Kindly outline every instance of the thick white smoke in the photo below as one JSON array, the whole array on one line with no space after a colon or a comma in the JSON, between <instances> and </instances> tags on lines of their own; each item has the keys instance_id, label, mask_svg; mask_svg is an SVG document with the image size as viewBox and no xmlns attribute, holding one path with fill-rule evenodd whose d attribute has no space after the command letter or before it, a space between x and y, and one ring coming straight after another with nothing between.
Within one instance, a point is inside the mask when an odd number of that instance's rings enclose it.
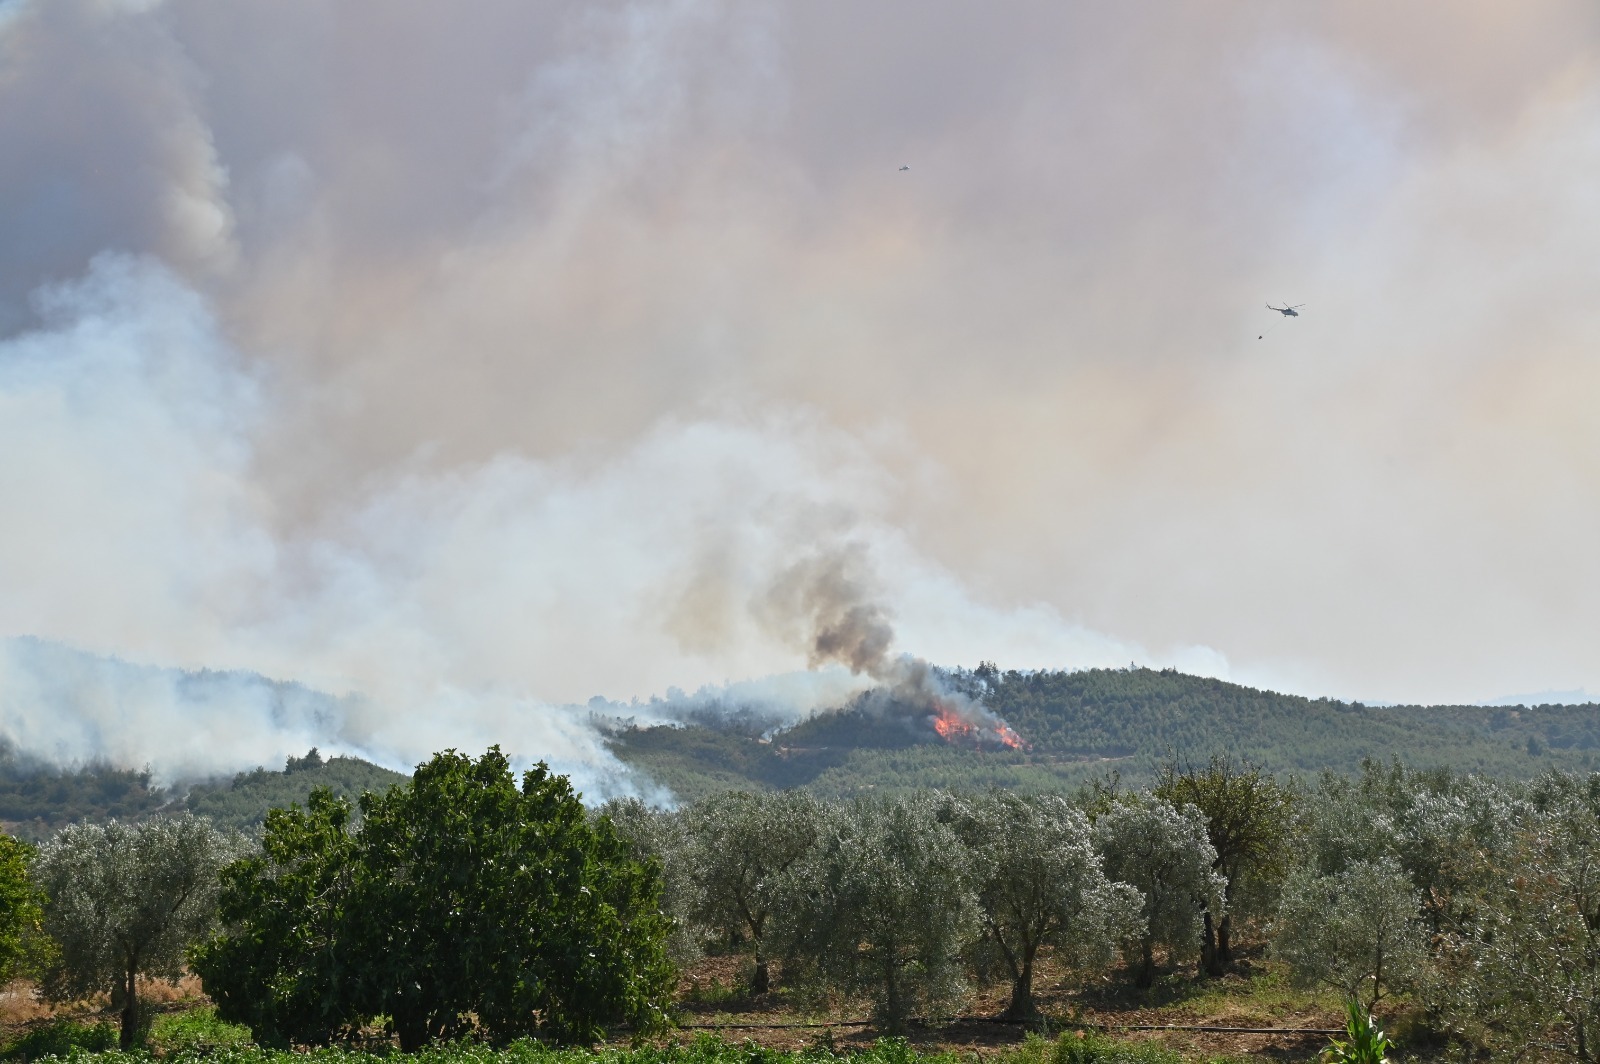
<instances>
[{"instance_id":1,"label":"thick white smoke","mask_svg":"<svg viewBox=\"0 0 1600 1064\"><path fill-rule=\"evenodd\" d=\"M1438 701L1595 684L1594 381L1600 15L1589 0L1471 1L1420 14L1371 0L1312 7L1261 0L985 7L939 0L541 4L492 0L462 10L370 0L183 0L9 0L0 7L0 592L0 637L33 637L92 656L8 650L8 727L67 759L106 754L160 768L181 719L224 766L259 744L266 761L333 727L326 743L402 764L445 745L506 747L614 774L582 707L595 694L667 715L751 696L781 716L850 696L882 662L1176 665L1307 693ZM338 718L277 726L252 698L160 701L156 679L75 719L76 691L111 691L114 657L137 669L221 669L304 683L338 705ZM1310 307L1258 344L1267 298ZM795 679L810 661L846 664Z\"/></svg>"},{"instance_id":2,"label":"thick white smoke","mask_svg":"<svg viewBox=\"0 0 1600 1064\"><path fill-rule=\"evenodd\" d=\"M885 518L898 487L859 442L800 414L664 423L634 447L544 463L508 454L479 466L432 472L423 459L286 530L255 481L254 433L294 397L253 374L222 337L206 301L153 260L106 255L79 282L42 289L35 302L45 326L0 344L0 446L10 456L0 479L0 633L41 638L9 641L0 675L0 728L24 749L66 761L98 757L188 775L281 757L315 743L405 765L436 749L501 743L520 756L548 758L596 790L616 789L618 769L577 705L596 693L625 699L685 686L772 675L770 680L644 706L639 715L669 718L736 701L788 719L840 701L882 674L893 633L884 622L870 651L845 649L856 613L883 617L880 601L915 600L936 645L939 624L960 625L963 640L1005 621L915 552ZM1126 648L1043 615L1036 636L1043 660L1122 661ZM262 676L301 681L318 693L287 704ZM791 674L794 665L837 660L862 673ZM175 667L232 669L197 686ZM829 578L844 557L853 573Z\"/></svg>"}]
</instances>

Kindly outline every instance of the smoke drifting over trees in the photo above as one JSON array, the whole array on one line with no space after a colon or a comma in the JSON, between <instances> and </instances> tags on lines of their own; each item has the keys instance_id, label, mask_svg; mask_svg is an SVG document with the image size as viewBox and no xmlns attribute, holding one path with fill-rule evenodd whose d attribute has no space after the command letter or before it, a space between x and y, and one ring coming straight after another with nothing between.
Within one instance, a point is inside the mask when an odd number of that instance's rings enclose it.
<instances>
[{"instance_id":1,"label":"smoke drifting over trees","mask_svg":"<svg viewBox=\"0 0 1600 1064\"><path fill-rule=\"evenodd\" d=\"M32 637L140 667L245 671L325 692L341 706L345 747L405 765L436 749L500 741L601 781L617 769L573 704L784 676L833 660L777 698L797 714L899 679L901 655L948 664L994 658L1021 667L1161 664L1317 695L1444 703L1554 687L1596 689L1591 418L1595 205L1600 66L1594 5L1566 0L1405 15L1367 2L1321 11L1239 0L1200 13L1176 4L976 9L957 4L665 3L422 11L369 1L243 0L225 20L197 1L14 0L0 12L0 197L0 451L18 457L0 469L0 638ZM235 710L115 695L51 730L33 690L86 686L8 651L0 668L5 727L64 759L127 751L159 716L206 735ZM1314 305L1283 345L1255 344L1254 314L1290 291ZM290 724L250 742L263 761L320 741Z\"/></svg>"}]
</instances>

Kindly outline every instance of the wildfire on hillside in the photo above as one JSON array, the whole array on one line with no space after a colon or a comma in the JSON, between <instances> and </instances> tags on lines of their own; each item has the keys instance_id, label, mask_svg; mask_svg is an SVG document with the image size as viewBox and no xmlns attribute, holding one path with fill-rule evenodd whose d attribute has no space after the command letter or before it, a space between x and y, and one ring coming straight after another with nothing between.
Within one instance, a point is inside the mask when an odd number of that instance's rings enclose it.
<instances>
[{"instance_id":1,"label":"wildfire on hillside","mask_svg":"<svg viewBox=\"0 0 1600 1064\"><path fill-rule=\"evenodd\" d=\"M935 700L930 721L933 728L946 742L961 745L1001 745L1011 749L1024 749L1024 744L1020 736L1008 725L998 718L981 721L975 721L959 715L949 704L942 700Z\"/></svg>"}]
</instances>

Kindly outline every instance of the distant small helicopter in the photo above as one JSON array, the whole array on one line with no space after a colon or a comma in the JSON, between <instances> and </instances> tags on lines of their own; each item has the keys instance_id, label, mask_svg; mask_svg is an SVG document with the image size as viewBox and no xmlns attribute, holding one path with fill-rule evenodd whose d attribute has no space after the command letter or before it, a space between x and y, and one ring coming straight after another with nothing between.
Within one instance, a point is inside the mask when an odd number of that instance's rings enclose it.
<instances>
[{"instance_id":1,"label":"distant small helicopter","mask_svg":"<svg viewBox=\"0 0 1600 1064\"><path fill-rule=\"evenodd\" d=\"M1286 317L1295 317L1299 316L1297 312L1299 308L1304 307L1305 304L1290 306L1287 303L1283 308L1277 307L1267 304L1267 309L1278 312Z\"/></svg>"},{"instance_id":2,"label":"distant small helicopter","mask_svg":"<svg viewBox=\"0 0 1600 1064\"><path fill-rule=\"evenodd\" d=\"M899 169L899 171L909 171L910 169L909 165L902 165Z\"/></svg>"}]
</instances>

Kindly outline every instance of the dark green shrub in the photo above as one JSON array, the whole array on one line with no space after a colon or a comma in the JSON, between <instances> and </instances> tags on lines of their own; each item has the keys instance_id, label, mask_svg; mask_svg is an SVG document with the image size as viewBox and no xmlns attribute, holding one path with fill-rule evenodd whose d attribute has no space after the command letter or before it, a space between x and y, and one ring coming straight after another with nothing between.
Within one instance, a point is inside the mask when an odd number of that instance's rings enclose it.
<instances>
[{"instance_id":1,"label":"dark green shrub","mask_svg":"<svg viewBox=\"0 0 1600 1064\"><path fill-rule=\"evenodd\" d=\"M67 1056L74 1050L98 1053L118 1048L119 1032L116 1026L104 1021L92 1024L66 1019L35 1028L7 1046L0 1054L0 1059L29 1061L48 1056Z\"/></svg>"},{"instance_id":2,"label":"dark green shrub","mask_svg":"<svg viewBox=\"0 0 1600 1064\"><path fill-rule=\"evenodd\" d=\"M527 1036L558 1044L591 1044L622 1023L644 1032L662 1025L674 976L665 954L670 921L661 911L661 873L655 861L638 861L606 816L590 819L568 781L540 764L517 779L497 747L477 760L448 750L419 767L409 784L360 798L361 824L350 831L350 803L314 791L308 809L277 810L268 816L261 853L227 869L220 906L226 932L195 952L193 962L222 1018L249 1026L263 1045L326 1044L343 1030L387 1016L405 1051L481 1033L502 1044Z\"/></svg>"}]
</instances>

